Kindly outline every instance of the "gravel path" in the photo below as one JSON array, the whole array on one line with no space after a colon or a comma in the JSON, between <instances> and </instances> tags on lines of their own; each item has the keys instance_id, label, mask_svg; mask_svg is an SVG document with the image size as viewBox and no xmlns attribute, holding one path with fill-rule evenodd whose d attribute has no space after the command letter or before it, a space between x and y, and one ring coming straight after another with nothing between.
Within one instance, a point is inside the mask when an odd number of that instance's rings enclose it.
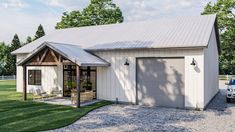
<instances>
[{"instance_id":1,"label":"gravel path","mask_svg":"<svg viewBox=\"0 0 235 132\"><path fill-rule=\"evenodd\" d=\"M220 92L214 99L205 111L181 110L177 109L161 108L160 107L154 108L144 107L132 105L114 105L103 107L92 112L82 118L73 124L63 128L55 130L52 132L89 131L101 131L99 132L108 131L112 132L115 131L181 131L214 131L212 132L219 131L227 132L235 131L235 104L227 104L225 101L225 90L221 88Z\"/></svg>"}]
</instances>

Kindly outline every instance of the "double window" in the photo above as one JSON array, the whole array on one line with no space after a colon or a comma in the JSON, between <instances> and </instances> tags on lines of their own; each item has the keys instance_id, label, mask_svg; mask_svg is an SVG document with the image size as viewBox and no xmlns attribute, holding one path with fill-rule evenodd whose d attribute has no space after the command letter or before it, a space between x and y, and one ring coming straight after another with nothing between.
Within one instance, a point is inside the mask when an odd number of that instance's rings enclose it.
<instances>
[{"instance_id":1,"label":"double window","mask_svg":"<svg viewBox=\"0 0 235 132\"><path fill-rule=\"evenodd\" d=\"M41 70L28 70L28 85L41 85Z\"/></svg>"}]
</instances>

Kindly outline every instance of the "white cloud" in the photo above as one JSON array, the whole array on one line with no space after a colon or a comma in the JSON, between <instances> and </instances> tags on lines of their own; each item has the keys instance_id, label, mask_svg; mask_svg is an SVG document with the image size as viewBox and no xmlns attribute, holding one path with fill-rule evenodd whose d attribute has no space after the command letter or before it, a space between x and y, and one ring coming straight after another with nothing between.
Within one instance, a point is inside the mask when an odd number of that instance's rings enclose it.
<instances>
[{"instance_id":1,"label":"white cloud","mask_svg":"<svg viewBox=\"0 0 235 132\"><path fill-rule=\"evenodd\" d=\"M55 16L55 15L51 13L43 14L37 14L33 15L25 13L19 11L11 10L4 10L0 9L0 22L1 20L0 29L1 29L0 36L0 41L5 41L6 43L10 43L13 38L13 36L16 32L18 34L21 41L21 42L25 42L26 37L29 36L34 36L36 31L39 24L42 24L44 28L46 33L48 33L54 30L54 25L55 27L56 22L58 22L60 18L60 16Z\"/></svg>"},{"instance_id":2,"label":"white cloud","mask_svg":"<svg viewBox=\"0 0 235 132\"><path fill-rule=\"evenodd\" d=\"M113 2L117 4L121 9L123 13L126 22L127 21L140 21L147 20L156 19L160 17L167 17L174 16L179 15L177 16L184 15L199 15L202 11L203 6L210 0L113 0ZM77 9L81 10L82 9L89 4L90 0L42 0L43 3L49 6L54 7L60 7L68 11L69 11Z\"/></svg>"},{"instance_id":3,"label":"white cloud","mask_svg":"<svg viewBox=\"0 0 235 132\"><path fill-rule=\"evenodd\" d=\"M182 16L183 15L199 15L203 9L203 2L205 2L205 0L130 0L132 1L122 0L114 0L115 3L120 7L123 12L125 17L125 21L139 21L155 19L156 19L160 17ZM206 0L206 1L210 1L208 0Z\"/></svg>"},{"instance_id":4,"label":"white cloud","mask_svg":"<svg viewBox=\"0 0 235 132\"><path fill-rule=\"evenodd\" d=\"M13 9L24 8L28 6L28 4L27 3L21 0L4 0L0 2L0 7L3 8L15 8Z\"/></svg>"},{"instance_id":5,"label":"white cloud","mask_svg":"<svg viewBox=\"0 0 235 132\"><path fill-rule=\"evenodd\" d=\"M68 11L75 10L80 10L84 8L85 6L89 4L89 0L41 0L42 2L43 3L48 6L56 7L60 7Z\"/></svg>"}]
</instances>

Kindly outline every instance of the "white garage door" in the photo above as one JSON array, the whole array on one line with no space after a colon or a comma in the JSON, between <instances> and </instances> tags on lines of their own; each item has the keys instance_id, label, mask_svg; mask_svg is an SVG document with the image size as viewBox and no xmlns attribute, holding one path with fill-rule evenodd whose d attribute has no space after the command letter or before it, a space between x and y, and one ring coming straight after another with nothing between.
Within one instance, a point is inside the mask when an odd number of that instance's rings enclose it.
<instances>
[{"instance_id":1,"label":"white garage door","mask_svg":"<svg viewBox=\"0 0 235 132\"><path fill-rule=\"evenodd\" d=\"M184 93L184 69L185 71L184 64L185 66L184 58L139 58L141 59L137 59L137 98L138 104L142 105L153 106L162 106L167 107L184 108L184 104L185 98Z\"/></svg>"}]
</instances>

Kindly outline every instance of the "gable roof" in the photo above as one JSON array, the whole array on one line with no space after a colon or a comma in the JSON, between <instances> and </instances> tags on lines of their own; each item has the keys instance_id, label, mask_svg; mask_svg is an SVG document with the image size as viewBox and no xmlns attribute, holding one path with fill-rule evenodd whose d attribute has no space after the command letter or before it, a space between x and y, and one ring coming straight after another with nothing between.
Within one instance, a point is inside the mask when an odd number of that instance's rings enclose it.
<instances>
[{"instance_id":1,"label":"gable roof","mask_svg":"<svg viewBox=\"0 0 235 132\"><path fill-rule=\"evenodd\" d=\"M109 66L110 64L102 59L95 56L91 54L86 51L83 50L83 49L76 45L72 45L57 43L50 42L46 42L44 43L33 51L23 59L18 62L17 65L21 65L28 61L29 60L40 51L46 47L48 47L53 50L55 51L64 57L68 59L72 62L80 66Z\"/></svg>"},{"instance_id":2,"label":"gable roof","mask_svg":"<svg viewBox=\"0 0 235 132\"><path fill-rule=\"evenodd\" d=\"M77 45L84 49L93 51L94 50L103 50L126 49L153 48L172 48L195 47L207 47L210 37L213 28L216 22L216 15L200 15L202 16L186 17L182 17L152 21L141 22L127 23L115 24L96 26L91 26L75 28L71 28L67 29L57 30L39 39L16 50L12 52L12 54L29 53L46 41L57 43Z\"/></svg>"}]
</instances>

